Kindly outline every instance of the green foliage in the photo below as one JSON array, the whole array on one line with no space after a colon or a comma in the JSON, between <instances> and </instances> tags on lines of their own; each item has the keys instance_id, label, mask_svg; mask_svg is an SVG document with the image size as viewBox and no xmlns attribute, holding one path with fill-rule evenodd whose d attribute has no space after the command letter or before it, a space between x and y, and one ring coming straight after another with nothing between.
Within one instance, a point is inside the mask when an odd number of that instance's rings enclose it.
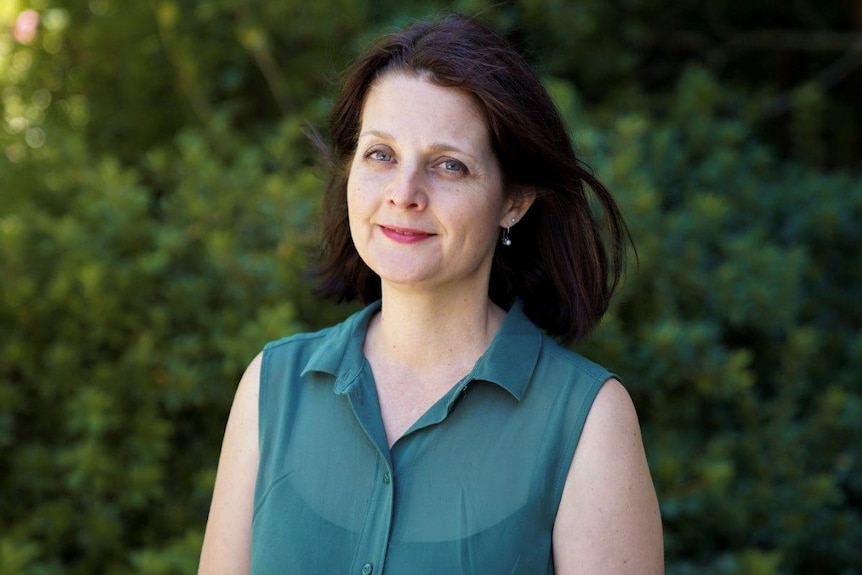
<instances>
[{"instance_id":1,"label":"green foliage","mask_svg":"<svg viewBox=\"0 0 862 575\"><path fill-rule=\"evenodd\" d=\"M661 52L660 35L674 22L714 31L702 13L652 0L627 3L463 0L458 2L265 2L160 0L153 2L18 0L0 5L0 26L11 30L22 9L33 8L41 17L36 36L26 41L0 35L0 366L0 573L67 574L194 573L227 412L242 369L268 339L331 323L348 312L313 299L307 270L317 244L316 215L323 181L302 126L322 122L337 70L369 37L415 16L453 7L475 13L519 40L547 74L547 84L571 124L578 149L621 201L637 245L638 262L605 322L582 350L620 373L636 399L665 521L668 574L859 573L862 562L862 391L862 307L859 257L862 173L823 167L858 163L852 136L841 136L859 112L821 80L800 83L787 93L787 110L776 112L775 95L786 86L763 84L756 62L724 75L720 66L692 65L677 52L664 69L647 57ZM772 9L718 1L710 14L757 26ZM841 13L823 10L824 21L841 20Z\"/></svg>"},{"instance_id":2,"label":"green foliage","mask_svg":"<svg viewBox=\"0 0 862 575\"><path fill-rule=\"evenodd\" d=\"M130 560L144 573L189 572L196 560L223 427L238 373L267 340L307 327L322 314L310 304L309 284L296 274L304 265L319 182L311 167L283 154L304 138L297 122L285 120L268 139L252 143L217 120L204 131L192 128L180 134L172 148L151 151L139 170L124 168L111 158L94 158L78 134L65 134L56 145L41 146L33 159L3 171L4 181L19 183L3 191L4 209L0 224L0 269L5 280L0 299L0 320L5 329L0 345L0 388L4 401L0 444L15 457L2 463L3 563L12 566L21 564L41 573L125 573ZM30 183L36 168L45 178Z\"/></svg>"},{"instance_id":3,"label":"green foliage","mask_svg":"<svg viewBox=\"0 0 862 575\"><path fill-rule=\"evenodd\" d=\"M661 116L623 115L607 128L582 132L581 148L620 196L638 247L639 269L633 272L609 318L586 348L588 352L618 369L632 391L644 421L647 446L661 498L670 573L775 573L844 572L862 563L862 523L858 477L862 470L858 447L862 442L858 356L862 310L857 302L862 273L856 254L862 235L856 223L862 215L862 175L845 173L824 174L780 161L753 138L746 123L725 113L730 94L696 69L684 76Z\"/></svg>"}]
</instances>

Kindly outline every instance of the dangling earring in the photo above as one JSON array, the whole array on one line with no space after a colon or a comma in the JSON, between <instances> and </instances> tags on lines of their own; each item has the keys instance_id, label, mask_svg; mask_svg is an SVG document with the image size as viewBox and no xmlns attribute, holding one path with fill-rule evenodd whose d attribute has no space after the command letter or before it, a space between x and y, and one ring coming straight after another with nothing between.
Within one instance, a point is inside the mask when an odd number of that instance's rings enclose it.
<instances>
[{"instance_id":1,"label":"dangling earring","mask_svg":"<svg viewBox=\"0 0 862 575\"><path fill-rule=\"evenodd\" d=\"M510 226L507 226L504 232L503 238L501 240L502 245L507 246L505 247L511 246L512 242L509 236ZM513 224L518 220L513 216L510 221Z\"/></svg>"}]
</instances>

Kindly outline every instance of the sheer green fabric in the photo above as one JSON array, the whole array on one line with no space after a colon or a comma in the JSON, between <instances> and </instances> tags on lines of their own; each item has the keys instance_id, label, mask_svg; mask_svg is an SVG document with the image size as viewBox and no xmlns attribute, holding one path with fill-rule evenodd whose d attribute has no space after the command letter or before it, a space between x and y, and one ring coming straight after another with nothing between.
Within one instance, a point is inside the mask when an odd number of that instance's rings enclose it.
<instances>
[{"instance_id":1,"label":"sheer green fabric","mask_svg":"<svg viewBox=\"0 0 862 575\"><path fill-rule=\"evenodd\" d=\"M260 397L260 466L257 479L253 525L252 574L280 574L528 574L553 573L551 539L553 524L567 473L592 400L611 373L549 339L523 314L519 301L513 305L491 345L471 372L434 405L389 450L380 416L374 380L361 348L369 319L379 308L379 301L335 326L316 333L298 335L267 344L263 356Z\"/></svg>"}]
</instances>

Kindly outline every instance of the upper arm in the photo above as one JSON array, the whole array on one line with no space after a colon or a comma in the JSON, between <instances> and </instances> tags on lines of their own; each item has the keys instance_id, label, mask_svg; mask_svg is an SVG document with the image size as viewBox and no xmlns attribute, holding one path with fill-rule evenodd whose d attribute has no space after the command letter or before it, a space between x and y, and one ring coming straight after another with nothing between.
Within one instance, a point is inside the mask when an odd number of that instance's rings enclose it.
<instances>
[{"instance_id":1,"label":"upper arm","mask_svg":"<svg viewBox=\"0 0 862 575\"><path fill-rule=\"evenodd\" d=\"M259 458L258 432L258 400L262 354L260 353L251 363L245 372L238 387L227 423L219 461L212 500L204 538L198 575L241 574L250 572L251 530L255 484Z\"/></svg>"},{"instance_id":2,"label":"upper arm","mask_svg":"<svg viewBox=\"0 0 862 575\"><path fill-rule=\"evenodd\" d=\"M564 575L589 575L664 574L662 528L658 504L645 455L636 413L628 393L617 380L611 379L602 386L590 410L567 477L553 531L554 561L557 573Z\"/></svg>"}]
</instances>

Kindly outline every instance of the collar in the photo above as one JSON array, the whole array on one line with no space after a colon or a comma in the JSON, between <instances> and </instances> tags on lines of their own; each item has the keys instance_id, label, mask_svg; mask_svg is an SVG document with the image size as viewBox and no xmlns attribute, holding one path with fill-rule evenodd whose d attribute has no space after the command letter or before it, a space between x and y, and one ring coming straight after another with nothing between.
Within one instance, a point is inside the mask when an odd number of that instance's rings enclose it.
<instances>
[{"instance_id":1,"label":"collar","mask_svg":"<svg viewBox=\"0 0 862 575\"><path fill-rule=\"evenodd\" d=\"M488 349L479 359L464 381L481 380L498 385L520 401L526 392L542 346L543 335L540 329L526 317L521 300L515 300ZM347 394L356 382L366 363L362 348L369 321L382 305L379 300L352 315L343 322L325 330L323 340L304 367L302 374L314 371L327 373L335 377L335 393Z\"/></svg>"}]
</instances>

